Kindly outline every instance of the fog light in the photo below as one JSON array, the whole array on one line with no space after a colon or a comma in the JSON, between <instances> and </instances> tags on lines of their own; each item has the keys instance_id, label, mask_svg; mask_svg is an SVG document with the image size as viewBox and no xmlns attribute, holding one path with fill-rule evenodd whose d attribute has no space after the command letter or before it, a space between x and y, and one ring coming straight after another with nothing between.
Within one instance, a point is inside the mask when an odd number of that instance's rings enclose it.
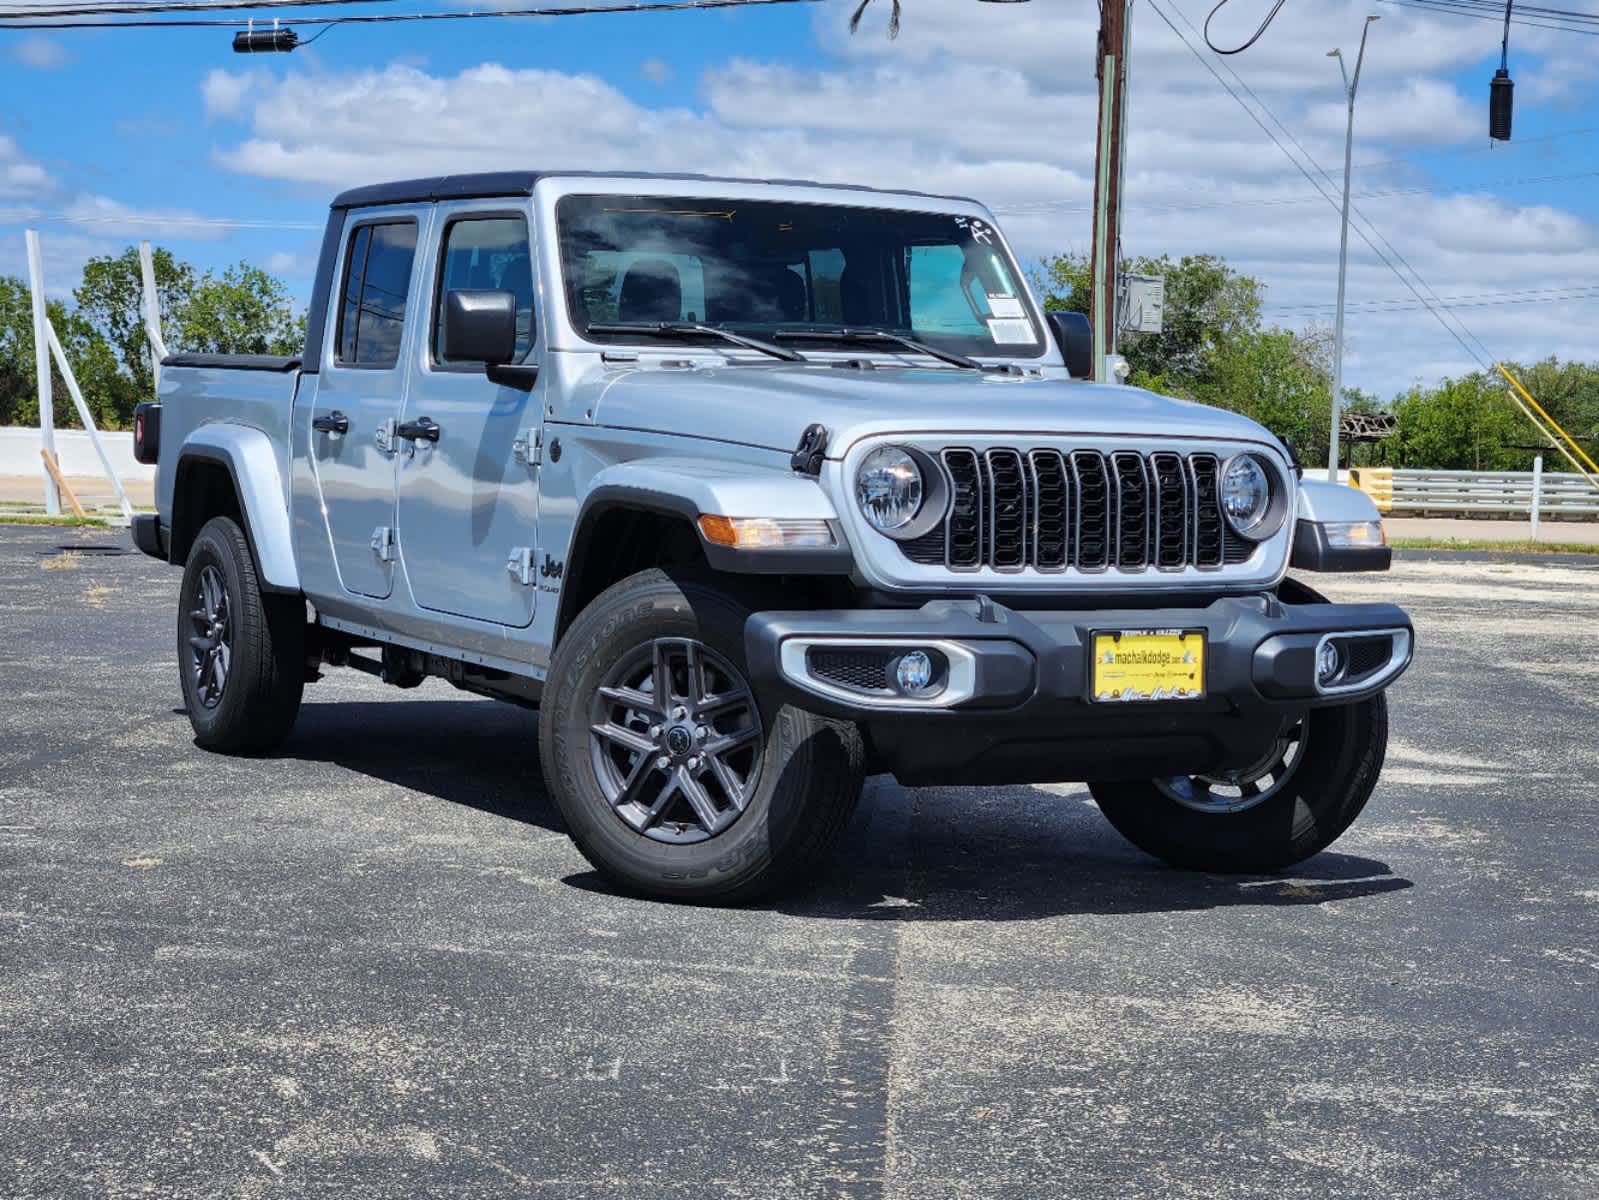
<instances>
[{"instance_id":1,"label":"fog light","mask_svg":"<svg viewBox=\"0 0 1599 1200\"><path fill-rule=\"evenodd\" d=\"M1317 680L1320 685L1325 686L1335 681L1343 670L1343 654L1334 642L1326 641L1320 647L1317 654Z\"/></svg>"},{"instance_id":2,"label":"fog light","mask_svg":"<svg viewBox=\"0 0 1599 1200\"><path fill-rule=\"evenodd\" d=\"M928 654L920 650L910 652L900 657L896 666L896 682L901 693L908 696L917 695L927 690L933 682L933 662Z\"/></svg>"}]
</instances>

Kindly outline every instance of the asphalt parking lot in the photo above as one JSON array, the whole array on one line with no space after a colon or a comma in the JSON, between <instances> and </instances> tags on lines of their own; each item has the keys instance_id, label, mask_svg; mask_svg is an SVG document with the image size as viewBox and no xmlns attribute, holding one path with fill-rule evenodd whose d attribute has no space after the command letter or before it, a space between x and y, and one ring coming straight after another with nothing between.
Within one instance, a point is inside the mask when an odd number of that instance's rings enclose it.
<instances>
[{"instance_id":1,"label":"asphalt parking lot","mask_svg":"<svg viewBox=\"0 0 1599 1200\"><path fill-rule=\"evenodd\" d=\"M296 735L276 757L226 760L194 749L179 702L172 648L176 572L137 555L59 554L60 545L120 546L114 534L0 527L0 1197L534 1197L552 1200L709 1200L1244 1197L1575 1198L1599 1195L1599 565L1405 559L1388 578L1332 580L1335 598L1397 598L1416 616L1420 655L1395 695L1388 771L1364 817L1337 846L1285 877L1193 877L1160 866L1120 842L1080 787L915 791L874 780L837 868L813 894L752 912L672 907L608 895L564 837L538 777L533 716L430 683L405 693L347 671L310 688Z\"/></svg>"}]
</instances>

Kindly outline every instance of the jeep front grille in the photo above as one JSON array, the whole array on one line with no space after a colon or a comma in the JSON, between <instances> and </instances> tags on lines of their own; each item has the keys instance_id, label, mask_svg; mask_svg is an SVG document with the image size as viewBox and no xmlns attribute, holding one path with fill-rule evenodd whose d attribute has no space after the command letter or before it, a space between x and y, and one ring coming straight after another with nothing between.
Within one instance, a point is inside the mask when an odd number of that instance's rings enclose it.
<instances>
[{"instance_id":1,"label":"jeep front grille","mask_svg":"<svg viewBox=\"0 0 1599 1200\"><path fill-rule=\"evenodd\" d=\"M1081 572L1213 569L1248 561L1257 546L1229 531L1221 511L1218 481L1221 458L1212 453L1118 451L949 447L935 453L953 495L946 520L923 536L900 546L913 563L972 572L985 567L998 571Z\"/></svg>"}]
</instances>

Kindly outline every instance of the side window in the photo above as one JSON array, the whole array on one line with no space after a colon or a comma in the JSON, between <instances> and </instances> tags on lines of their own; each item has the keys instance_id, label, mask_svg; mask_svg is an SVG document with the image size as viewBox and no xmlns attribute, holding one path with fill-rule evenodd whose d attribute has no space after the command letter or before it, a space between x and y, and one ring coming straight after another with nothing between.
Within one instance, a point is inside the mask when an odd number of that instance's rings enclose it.
<instances>
[{"instance_id":1,"label":"side window","mask_svg":"<svg viewBox=\"0 0 1599 1200\"><path fill-rule=\"evenodd\" d=\"M362 225L356 229L350 240L347 255L344 290L341 300L338 335L338 362L344 365L391 368L398 360L403 329L405 307L418 231L414 221Z\"/></svg>"},{"instance_id":2,"label":"side window","mask_svg":"<svg viewBox=\"0 0 1599 1200\"><path fill-rule=\"evenodd\" d=\"M445 364L444 341L446 316L445 297L450 290L502 290L514 293L517 301L517 362L524 361L534 342L533 280L529 237L525 220L519 216L457 219L447 227L442 247L433 335L434 361Z\"/></svg>"}]
</instances>

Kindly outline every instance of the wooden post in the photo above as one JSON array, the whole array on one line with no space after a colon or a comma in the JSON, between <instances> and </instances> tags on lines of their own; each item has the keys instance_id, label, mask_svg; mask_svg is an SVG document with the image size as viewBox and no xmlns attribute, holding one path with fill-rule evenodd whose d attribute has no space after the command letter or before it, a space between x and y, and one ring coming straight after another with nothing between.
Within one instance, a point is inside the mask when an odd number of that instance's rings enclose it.
<instances>
[{"instance_id":1,"label":"wooden post","mask_svg":"<svg viewBox=\"0 0 1599 1200\"><path fill-rule=\"evenodd\" d=\"M1117 262L1120 227L1123 136L1125 123L1127 12L1131 0L1102 0L1097 73L1100 87L1093 240L1091 263L1093 294L1092 312L1096 382L1112 382L1107 359L1117 348Z\"/></svg>"},{"instance_id":2,"label":"wooden post","mask_svg":"<svg viewBox=\"0 0 1599 1200\"><path fill-rule=\"evenodd\" d=\"M87 513L70 488L55 456L51 451L41 448L40 453L48 476L67 500L75 515L81 520L87 518Z\"/></svg>"},{"instance_id":3,"label":"wooden post","mask_svg":"<svg viewBox=\"0 0 1599 1200\"><path fill-rule=\"evenodd\" d=\"M47 461L55 454L50 356L48 345L48 319L42 272L40 245L37 231L29 229L24 232L31 295L41 442ZM47 515L60 515L60 497L54 477L47 471L44 480L44 501Z\"/></svg>"}]
</instances>

